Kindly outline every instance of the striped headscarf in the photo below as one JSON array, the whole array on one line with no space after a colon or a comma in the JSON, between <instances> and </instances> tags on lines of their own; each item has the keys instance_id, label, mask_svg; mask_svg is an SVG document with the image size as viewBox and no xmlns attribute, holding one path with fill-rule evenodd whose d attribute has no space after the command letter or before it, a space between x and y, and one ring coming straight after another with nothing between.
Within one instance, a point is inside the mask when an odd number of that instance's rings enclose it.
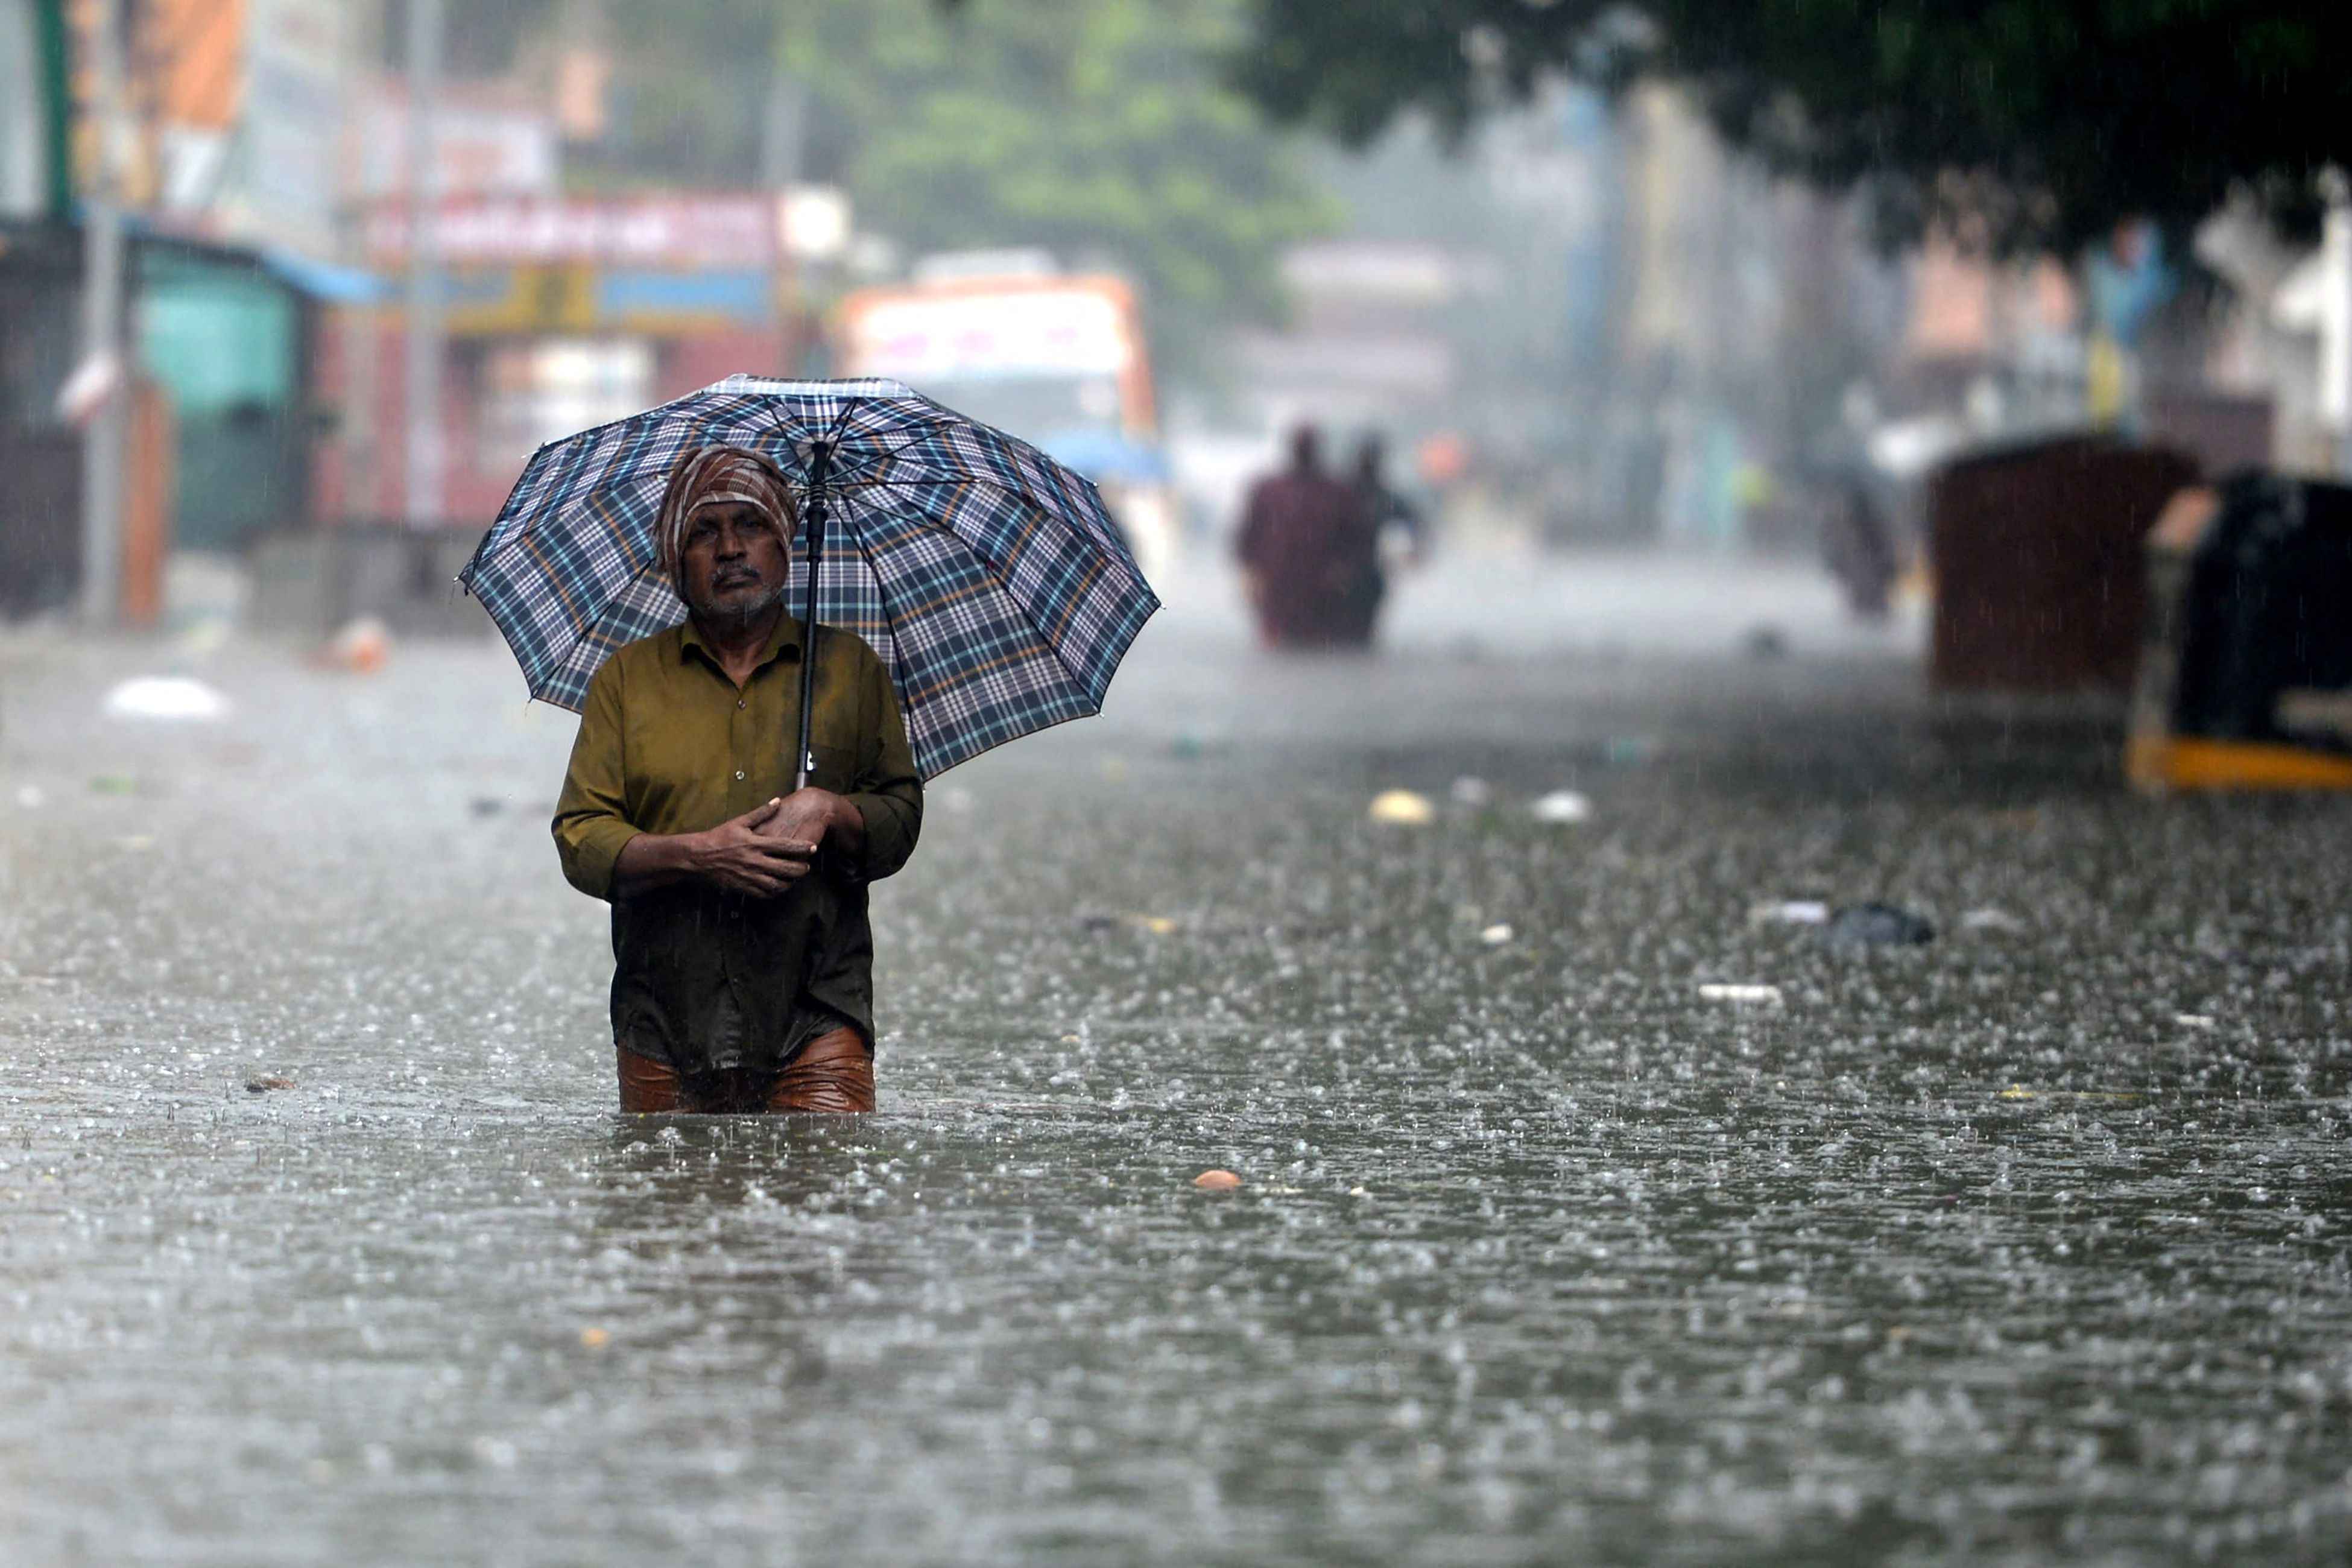
<instances>
[{"instance_id":1,"label":"striped headscarf","mask_svg":"<svg viewBox=\"0 0 2352 1568\"><path fill-rule=\"evenodd\" d=\"M709 505L737 503L751 504L771 521L789 552L798 530L799 510L793 490L780 469L766 456L746 448L713 445L688 450L673 466L653 531L656 564L676 585L688 523L696 511Z\"/></svg>"}]
</instances>

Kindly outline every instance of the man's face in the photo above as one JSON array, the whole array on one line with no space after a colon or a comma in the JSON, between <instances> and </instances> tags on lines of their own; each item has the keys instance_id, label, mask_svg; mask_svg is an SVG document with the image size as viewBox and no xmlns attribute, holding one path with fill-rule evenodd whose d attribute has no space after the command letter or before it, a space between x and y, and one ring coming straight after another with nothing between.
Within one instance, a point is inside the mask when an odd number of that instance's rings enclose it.
<instances>
[{"instance_id":1,"label":"man's face","mask_svg":"<svg viewBox=\"0 0 2352 1568\"><path fill-rule=\"evenodd\" d=\"M744 502L724 502L698 509L688 523L679 555L680 591L691 612L701 617L749 621L782 601L789 583L790 552L776 526L760 510Z\"/></svg>"}]
</instances>

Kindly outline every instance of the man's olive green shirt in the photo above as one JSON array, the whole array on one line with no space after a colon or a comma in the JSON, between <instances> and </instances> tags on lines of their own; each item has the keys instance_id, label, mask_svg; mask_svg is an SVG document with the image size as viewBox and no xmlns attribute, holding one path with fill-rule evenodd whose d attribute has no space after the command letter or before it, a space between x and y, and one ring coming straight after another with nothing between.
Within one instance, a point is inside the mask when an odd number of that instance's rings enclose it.
<instances>
[{"instance_id":1,"label":"man's olive green shirt","mask_svg":"<svg viewBox=\"0 0 2352 1568\"><path fill-rule=\"evenodd\" d=\"M793 791L803 644L799 622L783 617L740 690L689 622L618 648L592 679L552 829L567 879L582 892L613 901L613 1026L617 1045L688 1073L733 1068L778 1068L810 1038L846 1021L874 1041L867 882L895 873L909 858L920 827L923 795L887 668L867 643L838 627L821 630L812 731L813 784L846 796L865 819L865 845L853 854L828 846L811 872L777 898L751 899L687 881L613 900L614 866L624 846L639 833L674 835L705 830Z\"/></svg>"}]
</instances>

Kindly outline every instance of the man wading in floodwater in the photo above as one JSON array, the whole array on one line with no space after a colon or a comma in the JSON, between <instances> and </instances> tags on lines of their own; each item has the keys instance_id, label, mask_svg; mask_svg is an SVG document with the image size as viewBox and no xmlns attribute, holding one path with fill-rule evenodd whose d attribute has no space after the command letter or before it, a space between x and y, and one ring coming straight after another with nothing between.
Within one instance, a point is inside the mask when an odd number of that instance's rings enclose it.
<instances>
[{"instance_id":1,"label":"man wading in floodwater","mask_svg":"<svg viewBox=\"0 0 2352 1568\"><path fill-rule=\"evenodd\" d=\"M813 711L811 784L793 794L803 628L783 610L800 510L785 479L765 457L717 446L687 452L672 471L655 529L656 555L689 609L688 622L619 647L592 679L552 829L569 882L611 903L616 970L610 1001L624 1111L872 1110L874 1104L871 941L866 885L903 867L919 834L923 796L888 674L870 646L839 627L823 630Z\"/></svg>"}]
</instances>

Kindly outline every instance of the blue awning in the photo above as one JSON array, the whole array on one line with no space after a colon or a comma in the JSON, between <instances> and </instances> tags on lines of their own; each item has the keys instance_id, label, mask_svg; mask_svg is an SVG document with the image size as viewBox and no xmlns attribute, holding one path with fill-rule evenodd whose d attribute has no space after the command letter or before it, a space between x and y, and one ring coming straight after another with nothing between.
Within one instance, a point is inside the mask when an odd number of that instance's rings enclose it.
<instances>
[{"instance_id":1,"label":"blue awning","mask_svg":"<svg viewBox=\"0 0 2352 1568\"><path fill-rule=\"evenodd\" d=\"M331 304L364 304L388 297L393 289L387 281L366 269L318 260L297 252L274 247L261 248L257 254L264 267L274 276L308 296Z\"/></svg>"}]
</instances>

